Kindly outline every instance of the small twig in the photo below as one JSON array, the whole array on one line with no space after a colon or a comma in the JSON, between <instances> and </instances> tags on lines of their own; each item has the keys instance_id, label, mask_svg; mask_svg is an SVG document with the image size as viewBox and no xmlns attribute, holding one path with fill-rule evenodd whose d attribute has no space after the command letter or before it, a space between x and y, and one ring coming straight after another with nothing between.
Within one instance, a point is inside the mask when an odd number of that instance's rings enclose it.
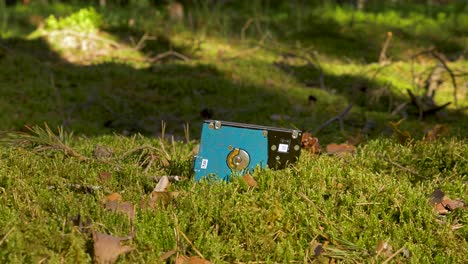
<instances>
[{"instance_id":1,"label":"small twig","mask_svg":"<svg viewBox=\"0 0 468 264\"><path fill-rule=\"evenodd\" d=\"M205 259L205 258L201 253L194 245L186 235L179 229L177 217L175 214L173 214L175 223L176 232L181 235L192 248L196 253L199 256L203 259Z\"/></svg>"},{"instance_id":2,"label":"small twig","mask_svg":"<svg viewBox=\"0 0 468 264\"><path fill-rule=\"evenodd\" d=\"M458 108L458 102L457 95L458 89L456 81L456 78L453 72L448 66L445 60L434 50L431 51L432 56L438 60L450 75L453 87L453 94L455 107Z\"/></svg>"},{"instance_id":3,"label":"small twig","mask_svg":"<svg viewBox=\"0 0 468 264\"><path fill-rule=\"evenodd\" d=\"M363 202L361 203L356 203L356 206L371 205L378 205L382 203L376 202Z\"/></svg>"},{"instance_id":4,"label":"small twig","mask_svg":"<svg viewBox=\"0 0 468 264\"><path fill-rule=\"evenodd\" d=\"M408 172L418 177L426 179L427 177L422 176L417 172L398 163L380 154L377 155L387 162L393 165L401 170Z\"/></svg>"},{"instance_id":5,"label":"small twig","mask_svg":"<svg viewBox=\"0 0 468 264\"><path fill-rule=\"evenodd\" d=\"M252 24L253 20L252 18L249 18L244 25L241 30L241 40L244 41L245 37L245 32L250 26Z\"/></svg>"},{"instance_id":6,"label":"small twig","mask_svg":"<svg viewBox=\"0 0 468 264\"><path fill-rule=\"evenodd\" d=\"M146 33L143 34L145 35L143 35L135 46L134 49L136 50L140 50L145 47L145 42L148 40L156 40L157 38L158 37L150 36Z\"/></svg>"},{"instance_id":7,"label":"small twig","mask_svg":"<svg viewBox=\"0 0 468 264\"><path fill-rule=\"evenodd\" d=\"M353 106L353 105L351 102L342 112L326 121L326 122L323 123L311 134L315 135L322 129L330 124L335 121L339 121L341 131L344 132L344 118L349 112Z\"/></svg>"},{"instance_id":8,"label":"small twig","mask_svg":"<svg viewBox=\"0 0 468 264\"><path fill-rule=\"evenodd\" d=\"M2 245L4 241L5 241L15 228L14 225L4 236L0 241L0 246Z\"/></svg>"},{"instance_id":9,"label":"small twig","mask_svg":"<svg viewBox=\"0 0 468 264\"><path fill-rule=\"evenodd\" d=\"M77 191L83 191L87 193L93 193L97 191L102 189L102 187L100 186L87 185L73 184L64 184L66 185L64 186ZM52 185L47 187L48 190L54 190L58 189L58 186L54 186Z\"/></svg>"},{"instance_id":10,"label":"small twig","mask_svg":"<svg viewBox=\"0 0 468 264\"><path fill-rule=\"evenodd\" d=\"M387 263L396 256L400 253L406 248L402 247L390 256L383 262L382 263L382 264L386 264Z\"/></svg>"},{"instance_id":11,"label":"small twig","mask_svg":"<svg viewBox=\"0 0 468 264\"><path fill-rule=\"evenodd\" d=\"M386 52L388 48L390 41L392 37L392 32L387 32L387 36L386 40L383 45L382 49L379 56L379 64L381 64L385 63L388 59L386 55Z\"/></svg>"},{"instance_id":12,"label":"small twig","mask_svg":"<svg viewBox=\"0 0 468 264\"><path fill-rule=\"evenodd\" d=\"M392 116L394 116L400 113L408 104L408 102L403 102L405 103L402 103L395 107L395 108L391 113Z\"/></svg>"},{"instance_id":13,"label":"small twig","mask_svg":"<svg viewBox=\"0 0 468 264\"><path fill-rule=\"evenodd\" d=\"M166 177L168 178L170 182L176 182L185 180L185 177L180 176L176 176L170 175L172 176L153 176L150 178L154 181L158 182L160 181L162 177Z\"/></svg>"},{"instance_id":14,"label":"small twig","mask_svg":"<svg viewBox=\"0 0 468 264\"><path fill-rule=\"evenodd\" d=\"M190 61L190 58L182 54L172 50L165 52L161 53L154 57L149 59L148 61L152 63L159 61L167 57L174 57L179 59L183 61Z\"/></svg>"},{"instance_id":15,"label":"small twig","mask_svg":"<svg viewBox=\"0 0 468 264\"><path fill-rule=\"evenodd\" d=\"M311 200L303 193L301 192L297 193L305 200L311 204L321 213L323 217L326 217L326 215L324 211L320 208Z\"/></svg>"}]
</instances>

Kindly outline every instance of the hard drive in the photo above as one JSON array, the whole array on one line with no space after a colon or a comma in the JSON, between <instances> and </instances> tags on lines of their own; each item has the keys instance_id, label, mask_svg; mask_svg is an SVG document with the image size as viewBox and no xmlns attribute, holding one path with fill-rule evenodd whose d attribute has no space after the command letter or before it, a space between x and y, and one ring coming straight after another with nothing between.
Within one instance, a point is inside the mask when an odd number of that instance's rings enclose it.
<instances>
[{"instance_id":1,"label":"hard drive","mask_svg":"<svg viewBox=\"0 0 468 264\"><path fill-rule=\"evenodd\" d=\"M200 180L206 177L229 181L232 175L242 175L246 173L250 173L258 166L262 168L268 167L274 169L283 169L289 164L295 163L299 157L301 149L301 140L302 132L299 130L279 128L247 124L214 120L206 120L203 124L199 150L194 163L195 180Z\"/></svg>"}]
</instances>

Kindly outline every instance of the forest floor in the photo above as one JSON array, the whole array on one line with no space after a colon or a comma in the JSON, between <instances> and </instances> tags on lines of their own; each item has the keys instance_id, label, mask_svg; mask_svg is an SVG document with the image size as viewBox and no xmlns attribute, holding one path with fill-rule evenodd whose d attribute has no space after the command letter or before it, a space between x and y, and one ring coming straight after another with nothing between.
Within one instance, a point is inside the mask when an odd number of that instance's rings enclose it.
<instances>
[{"instance_id":1,"label":"forest floor","mask_svg":"<svg viewBox=\"0 0 468 264\"><path fill-rule=\"evenodd\" d=\"M468 169L468 14L455 5L437 6L429 10L423 6L397 6L359 11L346 7L327 5L312 6L284 3L280 7L240 2L228 4L186 6L183 20L178 20L163 6L155 7L140 3L125 8L112 6L104 8L65 4L32 4L6 8L0 5L0 142L0 205L0 263L120 261L124 263L201 263L205 260L215 263L361 262L370 263L462 263L468 253L467 183ZM205 118L298 129L309 132L321 144L321 151L306 144L298 163L283 170L257 169L250 180L235 177L231 182L193 181L192 162ZM163 176L179 176L179 180L165 185Z\"/></svg>"}]
</instances>

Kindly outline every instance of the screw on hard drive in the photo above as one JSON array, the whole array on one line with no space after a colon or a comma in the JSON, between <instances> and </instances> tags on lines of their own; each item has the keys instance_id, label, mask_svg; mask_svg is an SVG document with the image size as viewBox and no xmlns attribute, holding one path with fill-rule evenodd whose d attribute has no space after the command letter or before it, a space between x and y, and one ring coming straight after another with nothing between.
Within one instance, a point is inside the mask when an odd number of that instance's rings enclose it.
<instances>
[{"instance_id":1,"label":"screw on hard drive","mask_svg":"<svg viewBox=\"0 0 468 264\"><path fill-rule=\"evenodd\" d=\"M263 136L266 137L267 137L268 133L268 131L264 130L262 133Z\"/></svg>"},{"instance_id":2,"label":"screw on hard drive","mask_svg":"<svg viewBox=\"0 0 468 264\"><path fill-rule=\"evenodd\" d=\"M295 139L299 136L299 131L295 130L292 132L292 138Z\"/></svg>"},{"instance_id":3,"label":"screw on hard drive","mask_svg":"<svg viewBox=\"0 0 468 264\"><path fill-rule=\"evenodd\" d=\"M212 129L214 128L214 123L210 122L209 124L209 128Z\"/></svg>"}]
</instances>

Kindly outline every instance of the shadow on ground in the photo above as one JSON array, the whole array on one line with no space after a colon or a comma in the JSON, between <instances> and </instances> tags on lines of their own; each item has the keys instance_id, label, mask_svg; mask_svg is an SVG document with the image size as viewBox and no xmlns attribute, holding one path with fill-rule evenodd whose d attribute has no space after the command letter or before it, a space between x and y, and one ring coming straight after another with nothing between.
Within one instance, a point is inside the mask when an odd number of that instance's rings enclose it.
<instances>
[{"instance_id":1,"label":"shadow on ground","mask_svg":"<svg viewBox=\"0 0 468 264\"><path fill-rule=\"evenodd\" d=\"M184 63L177 61L168 61L162 64L155 64L150 67L139 69L123 64L115 63L81 66L68 63L50 48L46 42L40 39L33 40L9 39L2 41L0 64L2 71L0 78L0 120L0 130L19 130L25 125L41 124L46 122L53 126L62 125L78 133L89 135L95 135L114 132L127 134L137 132L149 135L155 135L161 131L161 119L167 123L167 133L183 131L183 127L187 122L194 126L201 125L202 120L211 118L269 125L273 122L269 118L273 111L286 111L293 106L284 100L283 96L267 89L233 79L212 66L194 62ZM199 133L199 128L193 128L194 133Z\"/></svg>"}]
</instances>

